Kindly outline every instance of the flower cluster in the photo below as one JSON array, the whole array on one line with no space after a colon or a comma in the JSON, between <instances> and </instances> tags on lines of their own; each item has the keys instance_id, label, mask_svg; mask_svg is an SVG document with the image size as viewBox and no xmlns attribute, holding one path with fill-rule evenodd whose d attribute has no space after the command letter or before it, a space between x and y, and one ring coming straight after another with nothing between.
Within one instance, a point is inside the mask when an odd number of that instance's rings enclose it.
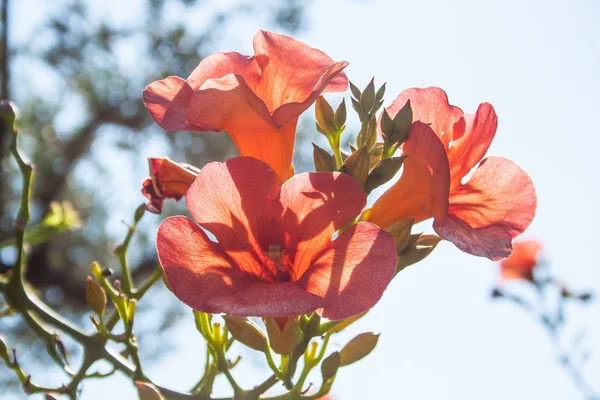
<instances>
[{"instance_id":1,"label":"flower cluster","mask_svg":"<svg viewBox=\"0 0 600 400\"><path fill-rule=\"evenodd\" d=\"M186 196L187 206L195 222L183 216L167 218L159 228L157 240L158 256L175 295L195 310L239 316L291 317L314 312L330 319L343 319L370 309L381 297L396 271L427 256L440 239L434 236L409 234L413 224L432 218L435 232L467 253L501 261L512 253L512 240L526 229L534 217L537 199L531 178L513 162L500 157L484 157L497 130L497 116L491 104L482 103L473 115L449 104L446 93L437 87L404 90L380 115L375 115L383 102L384 86L376 92L372 83L362 92L352 84L353 106L363 124L351 156L341 154L339 137L345 128L346 112L343 102L335 112L320 94L346 91L349 82L343 71L348 62L335 62L323 53L287 36L260 31L254 37L254 55L249 57L236 53L217 53L205 58L186 80L173 76L150 84L143 95L147 110L163 129L211 132L227 131L241 156L222 163L211 163L200 169L166 159L150 159L151 177L144 184L143 194L151 201L147 209L159 213L164 199ZM334 156L315 146L316 172L294 175L292 160L298 116L316 102L317 129L329 139ZM365 211L367 194L374 188L391 179L403 164L401 177Z\"/></svg>"}]
</instances>

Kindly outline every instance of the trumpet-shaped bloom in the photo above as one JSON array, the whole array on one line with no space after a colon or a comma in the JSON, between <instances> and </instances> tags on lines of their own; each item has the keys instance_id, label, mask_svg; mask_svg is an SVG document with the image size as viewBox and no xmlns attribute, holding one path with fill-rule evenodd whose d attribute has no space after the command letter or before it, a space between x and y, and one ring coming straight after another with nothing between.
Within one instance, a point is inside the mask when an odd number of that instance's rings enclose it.
<instances>
[{"instance_id":1,"label":"trumpet-shaped bloom","mask_svg":"<svg viewBox=\"0 0 600 400\"><path fill-rule=\"evenodd\" d=\"M166 130L185 130L205 132L227 131L241 156L252 156L268 163L278 175L280 183L286 181L292 173L291 163L298 117L323 93L346 91L349 82L342 71L348 62L335 62L324 53L290 37L259 30L253 41L255 56L248 57L235 52L214 54L204 59L186 80L173 76L154 82L147 87L143 94L145 105L156 122Z\"/></svg>"},{"instance_id":2,"label":"trumpet-shaped bloom","mask_svg":"<svg viewBox=\"0 0 600 400\"><path fill-rule=\"evenodd\" d=\"M142 194L150 201L146 208L149 212L159 213L161 212L164 199L171 199L178 200L183 197L195 179L198 174L199 169L188 164L175 162L167 158L149 158L149 163L150 177L143 182L142 187Z\"/></svg>"},{"instance_id":3,"label":"trumpet-shaped bloom","mask_svg":"<svg viewBox=\"0 0 600 400\"><path fill-rule=\"evenodd\" d=\"M413 112L413 119L422 123L415 122L402 151L410 156L406 159L402 178L374 204L370 220L384 227L400 219L415 218L416 222L434 217L434 230L443 238L452 242L460 249L471 254L497 260L505 258L511 253L513 239L527 228L534 217L537 201L534 186L528 175L512 161L499 157L490 157L482 160L495 134L497 126L497 117L492 106L486 103L480 105L475 114L466 114L459 108L449 104L446 93L442 89L432 87L424 89L409 89L401 93L387 109L388 113L393 116L410 100ZM464 182L465 177L472 169L476 169L468 180Z\"/></svg>"},{"instance_id":4,"label":"trumpet-shaped bloom","mask_svg":"<svg viewBox=\"0 0 600 400\"><path fill-rule=\"evenodd\" d=\"M391 236L374 224L362 222L352 226L332 240L334 233L354 219L366 204L366 196L362 188L349 176L339 173L305 173L294 176L281 185L274 171L264 162L248 157L238 157L223 163L210 163L202 169L186 194L187 207L196 222L183 216L169 217L160 225L157 238L158 256L170 286L179 299L196 310L240 316L258 316L267 317L294 316L314 311L329 319L341 319L365 311L377 302L394 275L396 264L395 246ZM216 241L210 240L207 231L214 235Z\"/></svg>"},{"instance_id":5,"label":"trumpet-shaped bloom","mask_svg":"<svg viewBox=\"0 0 600 400\"><path fill-rule=\"evenodd\" d=\"M502 279L506 281L518 279L522 279L530 281L534 281L533 271L538 263L538 260L542 247L540 243L534 240L526 240L522 241L514 242L514 250L511 255L500 263Z\"/></svg>"}]
</instances>

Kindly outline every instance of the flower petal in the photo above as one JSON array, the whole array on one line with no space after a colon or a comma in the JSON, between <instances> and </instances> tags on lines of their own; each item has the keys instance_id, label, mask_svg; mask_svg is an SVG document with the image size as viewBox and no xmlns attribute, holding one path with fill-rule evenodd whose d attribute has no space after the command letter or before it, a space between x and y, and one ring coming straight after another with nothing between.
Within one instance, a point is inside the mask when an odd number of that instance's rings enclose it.
<instances>
[{"instance_id":1,"label":"flower petal","mask_svg":"<svg viewBox=\"0 0 600 400\"><path fill-rule=\"evenodd\" d=\"M535 214L537 199L533 183L528 175L512 161L499 157L490 157L481 162L471 178L466 184L453 188L450 198L450 204L447 220L435 220L434 228L439 235L455 244L460 249L471 254L497 260L505 258L511 253L512 248L511 243L513 238L522 233L530 224Z\"/></svg>"},{"instance_id":2,"label":"flower petal","mask_svg":"<svg viewBox=\"0 0 600 400\"><path fill-rule=\"evenodd\" d=\"M279 203L277 199L280 187L275 174L268 165L261 161L250 157L235 157L224 163L209 163L202 169L186 194L187 206L193 218L204 228L213 234L229 256L236 260L237 264L246 271L260 276L262 262L257 257L267 250L269 244L280 244L264 236L279 231L280 223L275 216L281 215Z\"/></svg>"},{"instance_id":3,"label":"flower petal","mask_svg":"<svg viewBox=\"0 0 600 400\"><path fill-rule=\"evenodd\" d=\"M445 149L442 143L433 131L427 124L420 122L415 122L412 127L408 139L403 146L403 154L409 155L404 162L402 177L375 202L368 217L369 221L386 228L398 221L406 219L413 219L417 222L433 217L443 219L447 213L450 182L449 167Z\"/></svg>"},{"instance_id":4,"label":"flower petal","mask_svg":"<svg viewBox=\"0 0 600 400\"><path fill-rule=\"evenodd\" d=\"M204 132L215 131L211 127L188 122L187 115L194 92L188 83L180 77L172 76L156 81L147 86L143 93L143 101L150 114L157 124L167 131L172 130L184 130Z\"/></svg>"},{"instance_id":5,"label":"flower petal","mask_svg":"<svg viewBox=\"0 0 600 400\"><path fill-rule=\"evenodd\" d=\"M208 79L193 96L187 118L191 122L198 125L212 126L217 131L225 130L229 133L240 155L254 157L268 163L277 173L281 182L286 181L290 174L297 120L295 119L280 129L273 121L265 104L250 88L241 76L230 74L221 79Z\"/></svg>"},{"instance_id":6,"label":"flower petal","mask_svg":"<svg viewBox=\"0 0 600 400\"><path fill-rule=\"evenodd\" d=\"M498 119L494 109L489 103L482 103L475 114L464 114L465 127L464 134L459 138L453 140L447 152L450 165L450 170L452 183L452 187L459 185L463 177L465 177L473 167L479 163L486 153L495 135L498 123Z\"/></svg>"},{"instance_id":7,"label":"flower petal","mask_svg":"<svg viewBox=\"0 0 600 400\"><path fill-rule=\"evenodd\" d=\"M177 297L186 304L196 310L209 312L211 308L207 305L210 300L226 291L234 291L246 285L248 281L240 269L235 267L227 257L219 244L210 241L205 233L191 220L182 216L166 218L159 227L157 237L157 246L158 256L170 286Z\"/></svg>"},{"instance_id":8,"label":"flower petal","mask_svg":"<svg viewBox=\"0 0 600 400\"><path fill-rule=\"evenodd\" d=\"M203 59L186 80L190 86L194 91L199 89L207 80L222 78L229 74L233 74L242 76L246 82L250 82L259 78L261 73L259 66L254 57L248 57L236 52L226 52L228 53L219 52L211 55Z\"/></svg>"},{"instance_id":9,"label":"flower petal","mask_svg":"<svg viewBox=\"0 0 600 400\"><path fill-rule=\"evenodd\" d=\"M295 249L294 268L292 274L292 280L298 279L309 266L315 252L320 250L317 246L324 242L329 242L336 231L356 217L366 204L366 196L364 190L351 176L341 173L318 172L295 175L281 186L280 201L283 208L284 231L291 234L287 241L286 248Z\"/></svg>"},{"instance_id":10,"label":"flower petal","mask_svg":"<svg viewBox=\"0 0 600 400\"><path fill-rule=\"evenodd\" d=\"M185 194L197 176L199 169L188 164L175 162L167 158L149 158L150 179L146 179L143 184L142 193L151 201L147 208L148 210L155 213L160 213L162 209L163 199L168 198L178 200Z\"/></svg>"},{"instance_id":11,"label":"flower petal","mask_svg":"<svg viewBox=\"0 0 600 400\"><path fill-rule=\"evenodd\" d=\"M263 100L270 111L275 117L277 108L289 103L297 103L295 112L285 111L285 117L277 117L278 124L283 125L308 108L316 99L321 92L331 92L346 91L348 84L347 77L341 71L348 63L337 63L324 53L288 36L262 31L256 33L253 40L254 50L262 72L260 81L255 84L250 84L255 93ZM315 98L309 102L311 96Z\"/></svg>"},{"instance_id":12,"label":"flower petal","mask_svg":"<svg viewBox=\"0 0 600 400\"><path fill-rule=\"evenodd\" d=\"M373 224L361 222L351 227L332 242L328 242L299 282L305 285L307 291L314 294L325 298L329 305L317 311L323 317L334 320L343 319L367 310L376 304L382 296L384 291L395 274L397 259L394 242L390 234Z\"/></svg>"},{"instance_id":13,"label":"flower petal","mask_svg":"<svg viewBox=\"0 0 600 400\"><path fill-rule=\"evenodd\" d=\"M405 106L406 102L410 99L413 116L413 121L420 121L430 125L433 130L442 140L447 148L450 141L455 140L464 133L464 124L459 122L464 113L460 108L449 104L447 94L441 88L435 87L428 87L426 88L410 88L403 91L398 96L386 110L390 115L393 118L401 108ZM457 126L455 130L455 123L460 123Z\"/></svg>"},{"instance_id":14,"label":"flower petal","mask_svg":"<svg viewBox=\"0 0 600 400\"><path fill-rule=\"evenodd\" d=\"M327 305L326 299L307 292L297 283L286 282L284 283L253 283L241 288L227 291L214 295L208 302L208 312L215 313L224 313L234 316L283 317L296 316L309 313Z\"/></svg>"}]
</instances>

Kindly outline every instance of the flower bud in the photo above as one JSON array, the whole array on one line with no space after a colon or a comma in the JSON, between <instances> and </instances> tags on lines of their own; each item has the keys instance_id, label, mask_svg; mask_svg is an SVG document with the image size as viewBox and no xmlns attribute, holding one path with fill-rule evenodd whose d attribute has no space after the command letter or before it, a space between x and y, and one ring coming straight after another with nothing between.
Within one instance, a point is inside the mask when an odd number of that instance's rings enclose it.
<instances>
[{"instance_id":1,"label":"flower bud","mask_svg":"<svg viewBox=\"0 0 600 400\"><path fill-rule=\"evenodd\" d=\"M8 347L5 342L6 339L2 336L0 336L0 358L4 360L4 361L8 363L9 359L9 352Z\"/></svg>"},{"instance_id":2,"label":"flower bud","mask_svg":"<svg viewBox=\"0 0 600 400\"><path fill-rule=\"evenodd\" d=\"M327 136L331 136L336 134L337 130L335 122L335 118L333 109L323 96L318 96L315 106L315 115L318 125L323 133Z\"/></svg>"},{"instance_id":3,"label":"flower bud","mask_svg":"<svg viewBox=\"0 0 600 400\"><path fill-rule=\"evenodd\" d=\"M340 365L341 360L340 353L336 351L328 356L321 364L321 371L323 382L324 382L332 378L336 374L338 369Z\"/></svg>"},{"instance_id":4,"label":"flower bud","mask_svg":"<svg viewBox=\"0 0 600 400\"><path fill-rule=\"evenodd\" d=\"M355 178L362 187L364 188L366 184L369 172L370 164L370 155L367 147L362 147L349 156L344 163L340 171L349 175Z\"/></svg>"},{"instance_id":5,"label":"flower bud","mask_svg":"<svg viewBox=\"0 0 600 400\"><path fill-rule=\"evenodd\" d=\"M332 172L336 171L336 165L334 157L325 150L313 143L313 155L315 168L317 172Z\"/></svg>"},{"instance_id":6,"label":"flower bud","mask_svg":"<svg viewBox=\"0 0 600 400\"><path fill-rule=\"evenodd\" d=\"M409 244L406 248L403 253L398 255L397 272L399 272L408 266L421 261L428 256L442 239L435 235L417 235L418 238L413 246L410 242L414 235L409 238Z\"/></svg>"},{"instance_id":7,"label":"flower bud","mask_svg":"<svg viewBox=\"0 0 600 400\"><path fill-rule=\"evenodd\" d=\"M345 102L342 98L342 100L340 104L336 110L334 116L334 121L336 126L340 131L344 126L346 122L347 114L347 112Z\"/></svg>"},{"instance_id":8,"label":"flower bud","mask_svg":"<svg viewBox=\"0 0 600 400\"><path fill-rule=\"evenodd\" d=\"M105 292L100 285L88 276L86 283L86 302L94 312L101 316L103 315L107 304L107 297Z\"/></svg>"},{"instance_id":9,"label":"flower bud","mask_svg":"<svg viewBox=\"0 0 600 400\"><path fill-rule=\"evenodd\" d=\"M264 319L271 348L278 354L288 354L292 352L297 344L298 334L298 323L296 319L297 318L290 317L286 318L266 318Z\"/></svg>"},{"instance_id":10,"label":"flower bud","mask_svg":"<svg viewBox=\"0 0 600 400\"><path fill-rule=\"evenodd\" d=\"M158 390L154 386L144 382L138 381L134 381L137 388L139 397L140 400L163 400L163 398Z\"/></svg>"},{"instance_id":11,"label":"flower bud","mask_svg":"<svg viewBox=\"0 0 600 400\"><path fill-rule=\"evenodd\" d=\"M13 132L15 131L16 127L16 122L20 113L19 109L14 102L7 100L0 100L0 120L8 125Z\"/></svg>"},{"instance_id":12,"label":"flower bud","mask_svg":"<svg viewBox=\"0 0 600 400\"><path fill-rule=\"evenodd\" d=\"M380 161L369 174L366 185L366 192L369 193L376 188L388 182L394 177L401 167L406 156L397 157L387 158Z\"/></svg>"},{"instance_id":13,"label":"flower bud","mask_svg":"<svg viewBox=\"0 0 600 400\"><path fill-rule=\"evenodd\" d=\"M379 335L371 332L367 332L358 335L345 345L340 352L340 366L343 366L351 364L367 356L375 347L378 341Z\"/></svg>"},{"instance_id":14,"label":"flower bud","mask_svg":"<svg viewBox=\"0 0 600 400\"><path fill-rule=\"evenodd\" d=\"M263 352L267 351L268 347L268 341L264 334L256 324L247 318L234 317L230 316L222 316L230 333L234 339L252 349Z\"/></svg>"}]
</instances>

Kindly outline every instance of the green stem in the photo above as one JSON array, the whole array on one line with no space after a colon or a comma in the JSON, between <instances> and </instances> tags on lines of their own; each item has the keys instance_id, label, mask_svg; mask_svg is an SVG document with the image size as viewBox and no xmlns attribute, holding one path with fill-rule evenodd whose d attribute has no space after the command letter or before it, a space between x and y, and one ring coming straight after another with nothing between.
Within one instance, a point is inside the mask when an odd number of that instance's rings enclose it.
<instances>
[{"instance_id":1,"label":"green stem","mask_svg":"<svg viewBox=\"0 0 600 400\"><path fill-rule=\"evenodd\" d=\"M340 139L341 135L341 131L332 136L328 136L328 139L329 143L334 155L336 164L336 168L339 170L342 166L343 164L343 160L341 152Z\"/></svg>"},{"instance_id":2,"label":"green stem","mask_svg":"<svg viewBox=\"0 0 600 400\"><path fill-rule=\"evenodd\" d=\"M278 379L283 380L285 379L284 373L276 366L276 364L273 359L272 354L270 348L266 349L264 353L266 357L267 363L270 368Z\"/></svg>"},{"instance_id":3,"label":"green stem","mask_svg":"<svg viewBox=\"0 0 600 400\"><path fill-rule=\"evenodd\" d=\"M25 279L24 246L24 239L25 229L30 217L29 203L30 203L32 181L33 169L31 165L26 162L21 156L17 147L17 131L13 129L12 136L12 140L9 148L18 165L23 178L22 190L20 202L20 206L15 224L16 228L16 236L17 258L14 271L10 280L12 285L23 287Z\"/></svg>"},{"instance_id":4,"label":"green stem","mask_svg":"<svg viewBox=\"0 0 600 400\"><path fill-rule=\"evenodd\" d=\"M136 289L132 290L132 298L139 300L154 283L162 277L162 267L158 266L154 271L150 277L145 281Z\"/></svg>"}]
</instances>

